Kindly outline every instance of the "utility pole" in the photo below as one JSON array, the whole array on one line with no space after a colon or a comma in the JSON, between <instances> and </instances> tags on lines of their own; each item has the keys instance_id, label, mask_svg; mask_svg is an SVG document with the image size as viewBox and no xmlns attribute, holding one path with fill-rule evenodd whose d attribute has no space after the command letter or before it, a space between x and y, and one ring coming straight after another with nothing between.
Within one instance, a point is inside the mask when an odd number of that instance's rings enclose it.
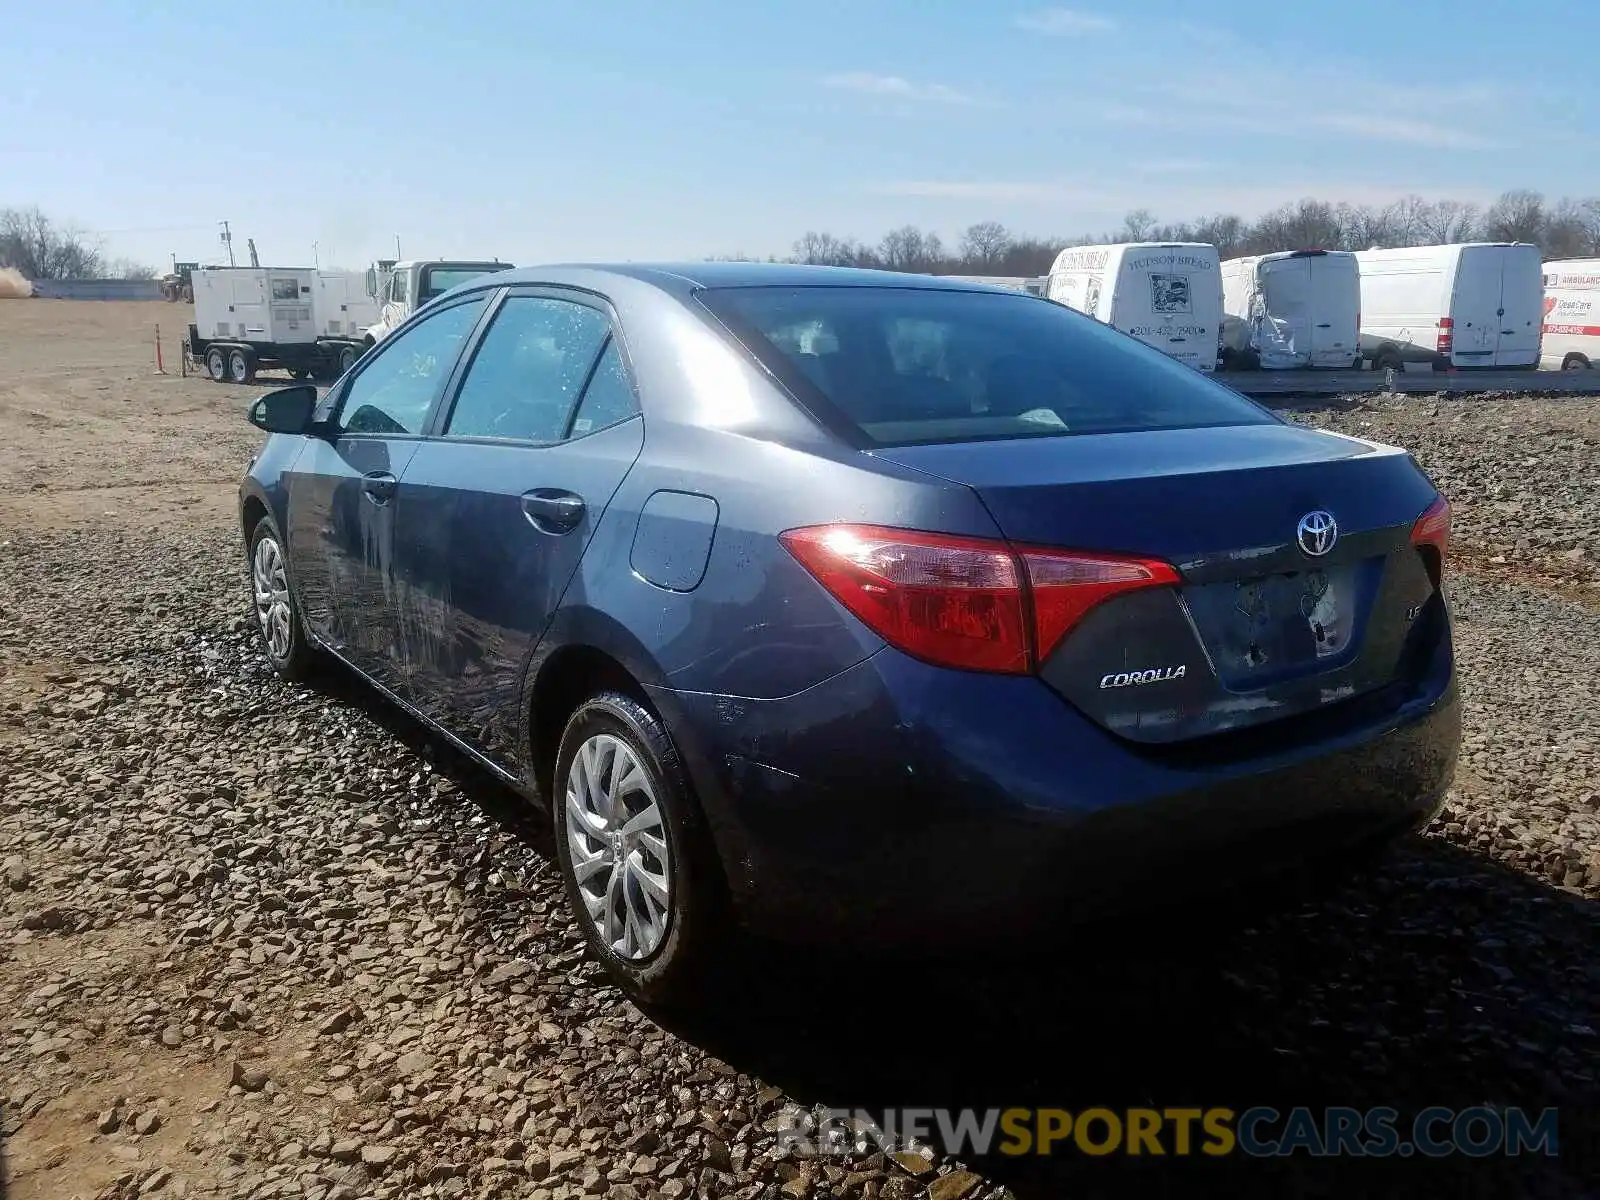
<instances>
[{"instance_id":1,"label":"utility pole","mask_svg":"<svg viewBox=\"0 0 1600 1200\"><path fill-rule=\"evenodd\" d=\"M401 257L400 244L400 240L398 234L395 235L396 256L396 260L399 261Z\"/></svg>"},{"instance_id":2,"label":"utility pole","mask_svg":"<svg viewBox=\"0 0 1600 1200\"><path fill-rule=\"evenodd\" d=\"M231 232L229 226L229 222L225 220L219 223L222 229L221 240L227 247L230 267L236 266L232 244Z\"/></svg>"},{"instance_id":3,"label":"utility pole","mask_svg":"<svg viewBox=\"0 0 1600 1200\"><path fill-rule=\"evenodd\" d=\"M313 251L313 261L314 269L321 267L318 258L318 242L314 241L312 245Z\"/></svg>"}]
</instances>

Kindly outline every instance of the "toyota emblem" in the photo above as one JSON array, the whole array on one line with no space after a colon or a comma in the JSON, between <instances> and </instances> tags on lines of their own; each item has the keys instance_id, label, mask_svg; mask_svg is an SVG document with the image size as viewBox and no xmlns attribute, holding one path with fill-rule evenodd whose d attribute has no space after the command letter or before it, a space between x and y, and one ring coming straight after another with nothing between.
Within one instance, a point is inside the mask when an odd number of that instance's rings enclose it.
<instances>
[{"instance_id":1,"label":"toyota emblem","mask_svg":"<svg viewBox=\"0 0 1600 1200\"><path fill-rule=\"evenodd\" d=\"M1338 525L1332 514L1324 510L1315 510L1301 517L1297 526L1297 541L1303 552L1309 556L1320 557L1330 552L1336 544L1339 536Z\"/></svg>"}]
</instances>

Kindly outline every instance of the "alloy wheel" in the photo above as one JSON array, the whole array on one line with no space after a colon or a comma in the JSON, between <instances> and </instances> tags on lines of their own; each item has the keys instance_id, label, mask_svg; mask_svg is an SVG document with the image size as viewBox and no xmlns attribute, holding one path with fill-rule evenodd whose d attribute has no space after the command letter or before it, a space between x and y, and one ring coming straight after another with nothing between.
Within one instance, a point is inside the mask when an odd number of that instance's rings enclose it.
<instances>
[{"instance_id":1,"label":"alloy wheel","mask_svg":"<svg viewBox=\"0 0 1600 1200\"><path fill-rule=\"evenodd\" d=\"M258 540L253 558L253 579L256 613L264 640L272 657L281 662L287 659L292 645L292 634L290 598L285 566L281 548L272 536L264 536Z\"/></svg>"},{"instance_id":2,"label":"alloy wheel","mask_svg":"<svg viewBox=\"0 0 1600 1200\"><path fill-rule=\"evenodd\" d=\"M563 822L574 876L588 918L610 950L624 960L639 961L658 951L667 934L673 885L671 859L661 809L647 769L627 743L612 733L596 733L580 744L568 771Z\"/></svg>"}]
</instances>

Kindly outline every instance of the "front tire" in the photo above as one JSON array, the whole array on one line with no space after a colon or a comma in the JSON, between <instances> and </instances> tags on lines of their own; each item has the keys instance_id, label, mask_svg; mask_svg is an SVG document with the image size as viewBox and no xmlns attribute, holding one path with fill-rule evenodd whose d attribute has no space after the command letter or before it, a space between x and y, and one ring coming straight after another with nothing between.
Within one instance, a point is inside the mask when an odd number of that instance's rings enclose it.
<instances>
[{"instance_id":1,"label":"front tire","mask_svg":"<svg viewBox=\"0 0 1600 1200\"><path fill-rule=\"evenodd\" d=\"M344 347L341 351L339 357L339 375L342 376L352 370L361 356L354 347Z\"/></svg>"},{"instance_id":2,"label":"front tire","mask_svg":"<svg viewBox=\"0 0 1600 1200\"><path fill-rule=\"evenodd\" d=\"M287 555L280 537L270 518L262 518L255 527L250 540L250 567L254 618L268 664L280 677L292 681L307 678L315 664L315 654L306 635L288 577Z\"/></svg>"},{"instance_id":3,"label":"front tire","mask_svg":"<svg viewBox=\"0 0 1600 1200\"><path fill-rule=\"evenodd\" d=\"M725 927L721 877L677 748L658 718L629 696L607 691L580 705L569 720L558 751L551 797L558 862L571 908L592 952L623 991L639 1002L668 1007L697 996L706 964Z\"/></svg>"},{"instance_id":4,"label":"front tire","mask_svg":"<svg viewBox=\"0 0 1600 1200\"><path fill-rule=\"evenodd\" d=\"M1562 371L1576 371L1589 369L1590 363L1583 355L1574 353L1567 356L1562 365Z\"/></svg>"}]
</instances>

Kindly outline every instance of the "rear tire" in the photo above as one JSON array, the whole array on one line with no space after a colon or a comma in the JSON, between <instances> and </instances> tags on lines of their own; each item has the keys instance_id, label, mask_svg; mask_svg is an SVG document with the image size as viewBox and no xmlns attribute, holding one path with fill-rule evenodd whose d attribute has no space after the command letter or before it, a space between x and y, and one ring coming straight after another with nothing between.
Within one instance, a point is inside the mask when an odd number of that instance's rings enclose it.
<instances>
[{"instance_id":1,"label":"rear tire","mask_svg":"<svg viewBox=\"0 0 1600 1200\"><path fill-rule=\"evenodd\" d=\"M346 347L341 350L339 358L339 375L341 376L348 373L360 359L361 355L354 347Z\"/></svg>"},{"instance_id":2,"label":"rear tire","mask_svg":"<svg viewBox=\"0 0 1600 1200\"><path fill-rule=\"evenodd\" d=\"M1590 369L1591 364L1585 356L1576 352L1567 356L1562 365L1562 371L1574 371Z\"/></svg>"},{"instance_id":3,"label":"rear tire","mask_svg":"<svg viewBox=\"0 0 1600 1200\"><path fill-rule=\"evenodd\" d=\"M270 518L262 518L252 532L249 547L250 578L252 593L252 611L268 665L282 678L292 681L305 679L316 665L316 653L307 638L288 574L286 548Z\"/></svg>"},{"instance_id":4,"label":"rear tire","mask_svg":"<svg viewBox=\"0 0 1600 1200\"><path fill-rule=\"evenodd\" d=\"M254 356L242 349L235 348L228 356L228 378L236 384L246 384L252 382L255 376L256 366Z\"/></svg>"},{"instance_id":5,"label":"rear tire","mask_svg":"<svg viewBox=\"0 0 1600 1200\"><path fill-rule=\"evenodd\" d=\"M222 349L213 347L206 352L205 363L207 372L212 381L223 382L227 380L227 357Z\"/></svg>"},{"instance_id":6,"label":"rear tire","mask_svg":"<svg viewBox=\"0 0 1600 1200\"><path fill-rule=\"evenodd\" d=\"M630 696L606 691L581 704L569 719L560 743L550 797L558 862L572 912L593 954L623 991L638 1002L667 1008L700 996L706 968L725 933L725 892L714 852L677 749L659 719Z\"/></svg>"},{"instance_id":7,"label":"rear tire","mask_svg":"<svg viewBox=\"0 0 1600 1200\"><path fill-rule=\"evenodd\" d=\"M1391 368L1397 370L1403 370L1403 361L1395 351L1386 349L1379 352L1372 360L1372 371L1381 372Z\"/></svg>"}]
</instances>

